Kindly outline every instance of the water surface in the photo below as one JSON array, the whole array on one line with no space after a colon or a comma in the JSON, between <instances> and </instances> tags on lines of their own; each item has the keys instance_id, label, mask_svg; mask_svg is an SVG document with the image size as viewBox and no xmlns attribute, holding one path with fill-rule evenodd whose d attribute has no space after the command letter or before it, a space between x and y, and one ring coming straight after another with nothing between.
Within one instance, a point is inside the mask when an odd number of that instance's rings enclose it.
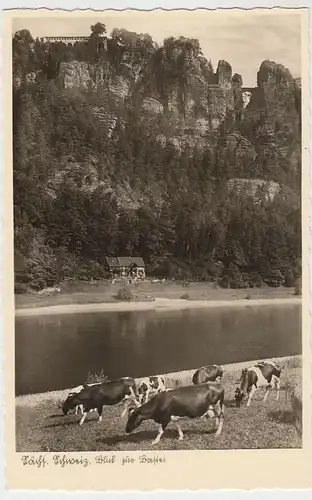
<instances>
[{"instance_id":1,"label":"water surface","mask_svg":"<svg viewBox=\"0 0 312 500\"><path fill-rule=\"evenodd\" d=\"M16 317L15 346L15 379L16 395L34 393L73 387L85 381L89 372L98 373L103 369L105 374L110 378L125 376L137 377L195 368L205 364L216 363L224 364L271 357L277 357L301 354L301 305L282 305L195 309L175 311L98 312L86 313Z\"/></svg>"}]
</instances>

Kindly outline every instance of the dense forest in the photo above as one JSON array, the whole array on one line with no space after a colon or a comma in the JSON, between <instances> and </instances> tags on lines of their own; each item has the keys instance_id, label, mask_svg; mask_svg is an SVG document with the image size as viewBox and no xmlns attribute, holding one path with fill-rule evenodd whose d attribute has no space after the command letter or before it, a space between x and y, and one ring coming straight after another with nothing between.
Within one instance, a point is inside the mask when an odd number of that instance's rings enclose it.
<instances>
[{"instance_id":1,"label":"dense forest","mask_svg":"<svg viewBox=\"0 0 312 500\"><path fill-rule=\"evenodd\" d=\"M141 256L146 260L148 274L187 280L212 280L225 287L293 285L301 273L301 82L294 79L287 69L275 62L265 61L259 66L256 89L244 89L242 75L233 74L229 63L220 60L216 71L204 56L197 40L171 37L158 46L148 34L139 34L117 29L107 36L104 24L93 25L88 40L69 44L33 38L27 29L16 32L12 40L13 100L15 291L20 293L29 289L37 290L60 282L66 278L99 279L105 276L105 256Z\"/></svg>"}]
</instances>

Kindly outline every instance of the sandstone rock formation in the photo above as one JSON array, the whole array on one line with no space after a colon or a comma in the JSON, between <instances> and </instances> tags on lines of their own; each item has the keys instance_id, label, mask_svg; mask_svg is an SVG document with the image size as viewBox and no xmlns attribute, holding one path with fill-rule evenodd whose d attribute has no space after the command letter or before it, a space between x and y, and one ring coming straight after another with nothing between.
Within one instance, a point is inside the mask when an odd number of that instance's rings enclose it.
<instances>
[{"instance_id":1,"label":"sandstone rock formation","mask_svg":"<svg viewBox=\"0 0 312 500\"><path fill-rule=\"evenodd\" d=\"M84 88L103 89L115 101L117 106L124 106L126 101L140 96L142 118L150 116L162 116L171 125L157 133L157 138L163 147L168 143L172 143L178 152L182 152L185 147L197 148L203 151L214 134L224 135L223 146L219 158L230 166L231 158L241 167L258 162L263 170L263 164L269 172L278 165L300 172L301 151L300 146L301 100L301 79L294 80L289 71L281 65L270 61L264 61L260 66L257 76L257 88L244 88L242 76L236 73L232 76L232 67L227 61L220 60L215 75L196 45L187 44L184 39L178 43L172 41L158 51L162 65L151 69L150 63L139 58L129 48L123 53L118 71L111 72L104 60L101 64L93 65L76 61L60 63L59 78L65 88L79 87ZM116 120L108 117L109 110L94 109L98 118L107 116L110 132L114 129ZM179 69L180 77L178 72L172 72L176 64Z\"/></svg>"},{"instance_id":2,"label":"sandstone rock formation","mask_svg":"<svg viewBox=\"0 0 312 500\"><path fill-rule=\"evenodd\" d=\"M220 87L223 91L225 96L226 102L226 106L227 110L234 110L234 97L232 83L232 69L230 65L227 61L221 60L218 64L216 75L216 82Z\"/></svg>"},{"instance_id":3,"label":"sandstone rock formation","mask_svg":"<svg viewBox=\"0 0 312 500\"><path fill-rule=\"evenodd\" d=\"M59 79L65 88L72 88L76 87L83 88L87 88L92 82L90 73L90 69L88 64L84 62L73 61L71 62L61 62L59 69Z\"/></svg>"},{"instance_id":4,"label":"sandstone rock formation","mask_svg":"<svg viewBox=\"0 0 312 500\"><path fill-rule=\"evenodd\" d=\"M227 105L226 96L223 90L220 86L216 85L210 85L208 88L208 96L209 118L210 126L212 130L216 130L220 125L224 119L226 114Z\"/></svg>"}]
</instances>

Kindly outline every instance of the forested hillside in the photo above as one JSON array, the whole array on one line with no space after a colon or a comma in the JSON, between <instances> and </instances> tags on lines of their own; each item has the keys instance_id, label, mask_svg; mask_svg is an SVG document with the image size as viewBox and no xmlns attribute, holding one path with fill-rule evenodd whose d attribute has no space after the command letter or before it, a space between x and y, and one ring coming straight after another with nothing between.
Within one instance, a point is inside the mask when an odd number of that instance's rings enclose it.
<instances>
[{"instance_id":1,"label":"forested hillside","mask_svg":"<svg viewBox=\"0 0 312 500\"><path fill-rule=\"evenodd\" d=\"M76 42L73 46L36 39L26 30L15 32L13 40L14 193L16 292L50 286L68 277L87 279L104 277L104 257L116 255L140 255L146 260L148 274L181 279L217 280L221 286L292 285L301 272L301 94L300 81L295 80L287 69L275 62L265 61L259 67L256 89L244 89L243 75L233 74L229 62L220 61L216 70L203 55L197 40L168 38L159 47L148 34L140 35L117 29L105 37L105 26L99 23L92 27L88 42Z\"/></svg>"}]
</instances>

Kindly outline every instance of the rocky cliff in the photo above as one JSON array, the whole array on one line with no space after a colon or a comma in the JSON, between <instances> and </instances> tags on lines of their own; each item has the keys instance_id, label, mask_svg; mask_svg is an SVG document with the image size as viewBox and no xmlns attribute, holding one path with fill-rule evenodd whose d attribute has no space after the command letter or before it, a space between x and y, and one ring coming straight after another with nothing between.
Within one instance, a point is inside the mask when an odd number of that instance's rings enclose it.
<instances>
[{"instance_id":1,"label":"rocky cliff","mask_svg":"<svg viewBox=\"0 0 312 500\"><path fill-rule=\"evenodd\" d=\"M187 147L203 149L210 147L213 137L221 135L223 148L220 158L225 168L233 163L246 166L249 162L251 175L256 175L256 164L265 165L269 175L275 164L282 164L284 169L292 168L298 173L300 166L300 138L301 88L300 81L294 79L288 70L281 65L270 61L264 61L260 66L257 77L257 88L247 88L243 87L243 77L236 73L232 76L231 64L223 60L219 62L215 73L207 66L207 62L199 52L179 47L171 50L162 50L158 59L145 64L134 63L133 58L128 52L123 55L118 70L110 71L106 63L94 65L76 61L60 63L58 82L65 88L81 88L104 92L119 108L135 103L143 121L159 123L159 117L167 124L156 135L164 148L169 143L173 144L179 153ZM118 118L104 104L100 114L98 108L94 110L96 117L103 116L109 123L111 132Z\"/></svg>"},{"instance_id":2,"label":"rocky cliff","mask_svg":"<svg viewBox=\"0 0 312 500\"><path fill-rule=\"evenodd\" d=\"M215 69L204 57L196 40L168 38L159 48L149 36L114 30L105 47L101 48L91 35L88 43L71 46L33 41L29 33L17 34L13 41L13 76L15 224L16 270L21 283L31 283L35 287L50 286L67 276L102 276L101 264L105 255L142 255L157 275L178 277L182 279L220 277L220 286L260 286L261 282L277 284L293 282L300 272L301 246L300 204L301 170L301 86L283 66L266 60L259 66L256 88L245 88L243 76L222 59ZM218 275L209 264L223 262Z\"/></svg>"},{"instance_id":3,"label":"rocky cliff","mask_svg":"<svg viewBox=\"0 0 312 500\"><path fill-rule=\"evenodd\" d=\"M117 126L124 127L133 120L140 122L146 134L153 135L163 149L171 145L180 156L186 151L195 150L214 158L215 166L214 175L218 169L224 177L264 177L270 180L282 180L291 181L300 177L301 159L301 79L294 79L288 69L276 62L264 61L259 68L256 88L244 87L243 75L234 72L229 62L220 60L215 71L203 55L197 41L183 38L165 40L163 46L157 47L147 36L118 30L96 62L92 59L61 61L54 79L56 85L67 93L78 91L88 94L95 121L103 123L109 140L113 138L113 132ZM33 71L24 75L19 72L14 73L14 87L18 89L23 83L33 85L43 80L43 69L37 72Z\"/></svg>"}]
</instances>

